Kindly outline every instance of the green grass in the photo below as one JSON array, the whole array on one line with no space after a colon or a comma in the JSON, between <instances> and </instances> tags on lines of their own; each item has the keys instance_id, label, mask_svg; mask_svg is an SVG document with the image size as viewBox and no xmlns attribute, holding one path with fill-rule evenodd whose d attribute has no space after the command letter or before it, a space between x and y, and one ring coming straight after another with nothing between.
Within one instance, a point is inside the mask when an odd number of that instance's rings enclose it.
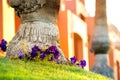
<instances>
[{"instance_id":1,"label":"green grass","mask_svg":"<svg viewBox=\"0 0 120 80\"><path fill-rule=\"evenodd\" d=\"M86 71L80 68L75 66L71 66L59 64L57 64L50 62L41 62L43 61L37 62L28 62L24 63L26 62L19 60L13 60L2 58L0 58L0 80L110 80L110 79L94 73Z\"/></svg>"}]
</instances>

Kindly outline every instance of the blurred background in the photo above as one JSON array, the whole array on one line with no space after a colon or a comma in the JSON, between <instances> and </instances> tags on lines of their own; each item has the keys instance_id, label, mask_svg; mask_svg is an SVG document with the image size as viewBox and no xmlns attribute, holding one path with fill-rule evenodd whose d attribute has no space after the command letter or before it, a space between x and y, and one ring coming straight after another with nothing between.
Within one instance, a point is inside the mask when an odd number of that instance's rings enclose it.
<instances>
[{"instance_id":1,"label":"blurred background","mask_svg":"<svg viewBox=\"0 0 120 80\"><path fill-rule=\"evenodd\" d=\"M86 60L88 65L87 64L86 70L90 70L91 68L94 64L95 60L95 56L91 50L91 46L92 38L95 33L94 34L95 24L95 14L96 4L95 6L96 0L61 0L60 10L59 13L58 20L57 20L60 33L60 41L61 47L64 53L66 58L70 58L71 57L76 56L78 60L84 59ZM120 10L119 12L120 5L120 1L118 0L105 0L107 1L106 4L107 5L106 9L107 15L108 33L110 41L110 48L108 52L108 65L112 67L114 71L114 74L115 80L120 80ZM13 37L19 28L20 22L21 22L19 18L19 17L16 16L15 13L14 9L9 6L7 0L0 0L0 40L3 39L7 40L9 42Z\"/></svg>"}]
</instances>

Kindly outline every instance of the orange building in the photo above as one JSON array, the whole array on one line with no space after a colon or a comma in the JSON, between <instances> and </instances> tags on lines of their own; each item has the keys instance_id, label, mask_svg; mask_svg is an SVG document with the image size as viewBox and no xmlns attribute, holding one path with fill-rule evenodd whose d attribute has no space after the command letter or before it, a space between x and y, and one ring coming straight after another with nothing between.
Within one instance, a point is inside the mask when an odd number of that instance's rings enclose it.
<instances>
[{"instance_id":1,"label":"orange building","mask_svg":"<svg viewBox=\"0 0 120 80\"><path fill-rule=\"evenodd\" d=\"M71 57L76 56L78 60L84 59L87 61L87 65L85 68L86 70L90 70L92 67L94 63L94 54L90 51L92 38L94 30L94 26L95 6L95 0L61 0L61 5L58 18L58 25L60 33L60 41L61 47L64 53L66 58L70 58ZM15 33L18 29L19 28L20 20L15 14L14 10L7 4L7 0L0 0L0 40L3 38L7 40L8 41L10 41L15 34ZM120 54L120 33L113 25L109 25L109 34L111 42L111 47L109 51L108 62L109 66L113 67L115 80L120 80L120 58L119 60Z\"/></svg>"}]
</instances>

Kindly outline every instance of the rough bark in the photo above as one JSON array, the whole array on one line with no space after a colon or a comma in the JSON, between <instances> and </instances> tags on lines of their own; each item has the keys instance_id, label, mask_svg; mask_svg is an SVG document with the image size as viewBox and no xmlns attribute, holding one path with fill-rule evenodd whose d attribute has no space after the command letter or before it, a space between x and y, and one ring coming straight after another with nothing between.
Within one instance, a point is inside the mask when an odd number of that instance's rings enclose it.
<instances>
[{"instance_id":1,"label":"rough bark","mask_svg":"<svg viewBox=\"0 0 120 80\"><path fill-rule=\"evenodd\" d=\"M110 41L108 35L107 19L106 16L106 0L96 0L96 11L95 15L96 13L95 18L95 29L93 38L92 43L92 49L94 52L96 58L95 63L96 64L92 67L91 71L98 73L111 78L114 78L113 74L113 70L112 68L108 66L107 61L107 53L109 49L110 45Z\"/></svg>"},{"instance_id":2,"label":"rough bark","mask_svg":"<svg viewBox=\"0 0 120 80\"><path fill-rule=\"evenodd\" d=\"M110 43L108 35L107 18L106 20L106 0L96 0L96 6L95 21L95 27L92 43L92 50L93 50L95 54L100 54L98 53L102 54L100 53L105 54L106 54L109 49L110 45Z\"/></svg>"},{"instance_id":3,"label":"rough bark","mask_svg":"<svg viewBox=\"0 0 120 80\"><path fill-rule=\"evenodd\" d=\"M61 54L57 62L62 63L66 62L66 60L62 51L60 47L59 38L59 31L56 22L56 20L59 9L60 0L9 0L10 6L14 8L17 15L20 17L21 21L20 27L14 38L10 41L7 51L6 56L7 54L7 57L11 58L15 56L17 52L22 51L22 44L24 41L27 45L27 49L30 53L32 47L35 45L37 45L41 48L46 48L53 45L57 47L61 53Z\"/></svg>"},{"instance_id":4,"label":"rough bark","mask_svg":"<svg viewBox=\"0 0 120 80\"><path fill-rule=\"evenodd\" d=\"M97 57L95 59L95 63L91 70L93 72L103 75L107 77L114 78L113 73L113 69L110 67L109 67L107 63L108 63L107 60L107 54L98 54L94 57Z\"/></svg>"}]
</instances>

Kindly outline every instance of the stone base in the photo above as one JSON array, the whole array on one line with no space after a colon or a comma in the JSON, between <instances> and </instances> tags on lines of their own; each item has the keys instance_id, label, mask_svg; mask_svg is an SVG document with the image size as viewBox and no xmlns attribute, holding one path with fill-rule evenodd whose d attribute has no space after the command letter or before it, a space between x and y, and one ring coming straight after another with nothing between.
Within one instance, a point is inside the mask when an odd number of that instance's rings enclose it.
<instances>
[{"instance_id":1,"label":"stone base","mask_svg":"<svg viewBox=\"0 0 120 80\"><path fill-rule=\"evenodd\" d=\"M113 73L113 69L112 68L108 66L107 61L107 54L97 54L96 57L95 63L91 70L93 72L103 75L107 77L109 77L113 79L114 79Z\"/></svg>"}]
</instances>

